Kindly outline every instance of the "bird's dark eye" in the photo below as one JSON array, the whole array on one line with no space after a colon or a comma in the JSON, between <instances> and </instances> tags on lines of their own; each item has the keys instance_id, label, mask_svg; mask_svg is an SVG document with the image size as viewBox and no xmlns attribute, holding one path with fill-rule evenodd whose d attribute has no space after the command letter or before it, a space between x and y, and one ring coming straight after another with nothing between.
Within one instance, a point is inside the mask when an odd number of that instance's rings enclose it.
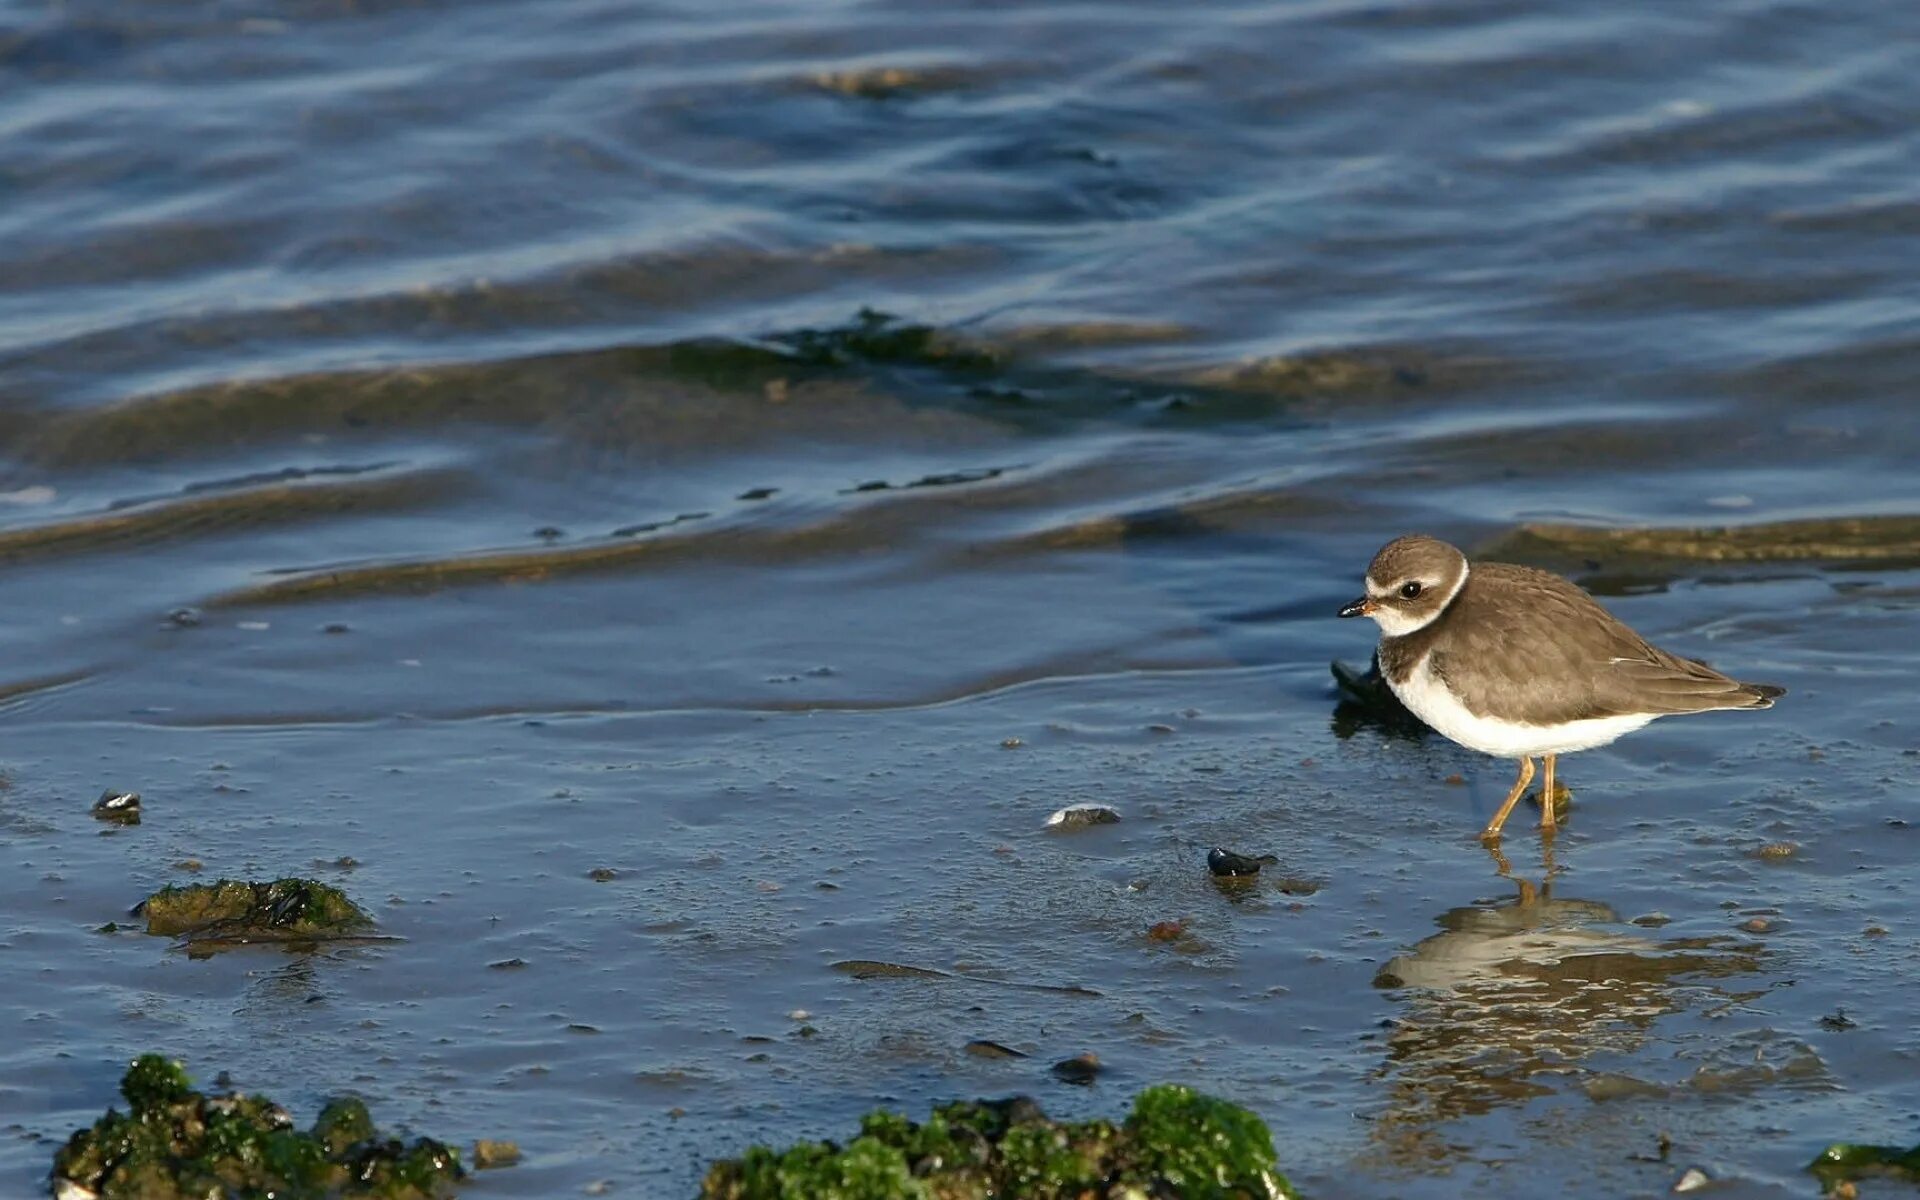
<instances>
[{"instance_id":1,"label":"bird's dark eye","mask_svg":"<svg viewBox=\"0 0 1920 1200\"><path fill-rule=\"evenodd\" d=\"M1409 599L1418 597L1424 588L1419 581L1409 581L1400 588L1400 595Z\"/></svg>"}]
</instances>

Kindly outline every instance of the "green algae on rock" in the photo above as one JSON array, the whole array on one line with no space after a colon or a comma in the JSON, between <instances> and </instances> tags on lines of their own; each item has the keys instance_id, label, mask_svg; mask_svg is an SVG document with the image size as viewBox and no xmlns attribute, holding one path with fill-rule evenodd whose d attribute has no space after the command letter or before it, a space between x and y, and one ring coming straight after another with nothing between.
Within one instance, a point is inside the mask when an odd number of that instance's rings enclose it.
<instances>
[{"instance_id":1,"label":"green algae on rock","mask_svg":"<svg viewBox=\"0 0 1920 1200\"><path fill-rule=\"evenodd\" d=\"M1898 1147L1839 1142L1828 1146L1807 1166L1807 1170L1819 1178L1825 1191L1830 1193L1838 1190L1841 1184L1868 1176L1882 1176L1920 1183L1920 1145L1906 1150Z\"/></svg>"},{"instance_id":2,"label":"green algae on rock","mask_svg":"<svg viewBox=\"0 0 1920 1200\"><path fill-rule=\"evenodd\" d=\"M134 910L147 920L147 933L164 936L182 935L197 941L317 941L366 935L374 921L338 889L310 879L286 878L267 882L222 880L209 884L169 885L152 894Z\"/></svg>"},{"instance_id":3,"label":"green algae on rock","mask_svg":"<svg viewBox=\"0 0 1920 1200\"><path fill-rule=\"evenodd\" d=\"M1157 1085L1138 1094L1130 1116L1120 1126L1104 1120L1065 1122L1051 1120L1029 1099L954 1103L936 1108L924 1125L881 1110L862 1119L860 1135L844 1145L806 1142L778 1152L756 1145L739 1159L718 1162L707 1172L701 1200L981 1200L1014 1195L1027 1200L1141 1200L1173 1194L1189 1200L1278 1200L1296 1195L1278 1168L1268 1129L1252 1112L1179 1085Z\"/></svg>"},{"instance_id":4,"label":"green algae on rock","mask_svg":"<svg viewBox=\"0 0 1920 1200\"><path fill-rule=\"evenodd\" d=\"M464 1176L456 1151L429 1138L405 1142L379 1136L362 1102L349 1098L328 1101L310 1132L297 1131L287 1111L265 1097L237 1094L209 1096L193 1091L182 1064L148 1053L132 1062L120 1085L131 1112L110 1109L92 1127L78 1131L55 1154L51 1183L55 1196L107 1200L178 1200L272 1195L287 1200L431 1200L453 1194L453 1184Z\"/></svg>"},{"instance_id":5,"label":"green algae on rock","mask_svg":"<svg viewBox=\"0 0 1920 1200\"><path fill-rule=\"evenodd\" d=\"M1597 565L1610 571L1698 564L1733 566L1793 564L1834 567L1897 567L1920 563L1920 515L1877 515L1864 517L1804 519L1711 527L1618 528L1542 523L1525 524L1482 548L1479 556L1551 566L1577 562Z\"/></svg>"}]
</instances>

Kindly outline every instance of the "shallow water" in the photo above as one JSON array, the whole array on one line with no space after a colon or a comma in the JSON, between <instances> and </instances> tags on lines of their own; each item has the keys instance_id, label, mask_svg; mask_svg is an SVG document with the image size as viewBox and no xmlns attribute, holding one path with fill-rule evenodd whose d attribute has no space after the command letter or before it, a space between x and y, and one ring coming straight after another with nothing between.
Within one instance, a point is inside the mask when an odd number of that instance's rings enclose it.
<instances>
[{"instance_id":1,"label":"shallow water","mask_svg":"<svg viewBox=\"0 0 1920 1200\"><path fill-rule=\"evenodd\" d=\"M1911 556L1718 562L1558 557L1511 533L1528 522L1685 526L1920 513L1915 232L1915 18L1894 6L1315 3L1283 6L646 5L71 6L0 18L0 453L5 791L0 791L0 1193L38 1188L57 1140L104 1108L126 1058L156 1049L311 1113L326 1093L358 1091L381 1119L445 1138L512 1137L528 1156L477 1195L690 1195L705 1161L753 1142L844 1134L866 1107L1028 1091L1058 1113L1114 1112L1145 1082L1184 1079L1260 1111L1292 1176L1315 1195L1660 1194L1692 1163L1749 1196L1814 1194L1799 1167L1829 1140L1920 1141L1905 990L1920 944L1910 889L1920 582ZM1339 709L1328 662L1365 662L1371 631L1331 619L1380 541L1412 528L1555 560L1661 644L1792 691L1774 711L1673 720L1562 764L1576 809L1546 858L1523 809L1499 863L1472 838L1507 785L1506 767ZM192 958L161 939L93 931L164 882L301 872L347 887L400 942ZM1280 857L1251 888L1220 888L1203 867L1212 845ZM86 811L105 786L140 789L146 823L110 830ZM1075 801L1117 806L1121 823L1061 834L1044 818ZM1089 1050L1109 1067L1091 1088L1057 1082L1048 1065ZM931 341L857 314L867 306L934 329ZM857 959L942 971L858 977ZM970 1055L983 1038L1030 1057Z\"/></svg>"}]
</instances>

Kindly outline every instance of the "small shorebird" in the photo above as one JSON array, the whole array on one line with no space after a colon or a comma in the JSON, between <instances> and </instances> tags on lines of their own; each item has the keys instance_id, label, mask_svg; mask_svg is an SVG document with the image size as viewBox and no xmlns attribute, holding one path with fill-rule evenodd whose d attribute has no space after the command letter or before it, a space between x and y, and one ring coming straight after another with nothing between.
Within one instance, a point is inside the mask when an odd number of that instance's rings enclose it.
<instances>
[{"instance_id":1,"label":"small shorebird","mask_svg":"<svg viewBox=\"0 0 1920 1200\"><path fill-rule=\"evenodd\" d=\"M1519 565L1469 561L1458 548L1434 538L1416 535L1398 538L1379 550L1366 572L1366 594L1339 609L1339 617L1369 616L1382 628L1377 659L1393 694L1429 727L1471 750L1520 761L1518 779L1480 837L1496 843L1503 825L1533 777L1535 756L1544 760L1541 827L1551 831L1556 756L1604 745L1663 716L1721 709L1767 709L1786 689L1736 681L1700 664L1653 647L1574 584L1555 574Z\"/></svg>"}]
</instances>

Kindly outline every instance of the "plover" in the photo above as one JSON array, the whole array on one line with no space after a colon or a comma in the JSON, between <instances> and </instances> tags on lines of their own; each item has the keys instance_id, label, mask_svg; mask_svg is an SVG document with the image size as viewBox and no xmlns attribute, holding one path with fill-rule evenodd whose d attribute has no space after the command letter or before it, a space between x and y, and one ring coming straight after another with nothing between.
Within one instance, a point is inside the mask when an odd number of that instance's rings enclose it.
<instances>
[{"instance_id":1,"label":"plover","mask_svg":"<svg viewBox=\"0 0 1920 1200\"><path fill-rule=\"evenodd\" d=\"M1392 540L1375 555L1366 573L1366 594L1339 609L1339 617L1369 616L1380 628L1379 666L1395 696L1424 723L1454 742L1489 755L1520 760L1518 778L1480 837L1497 842L1502 826L1534 776L1534 757L1543 758L1542 829L1554 828L1552 799L1557 755L1605 745L1661 716L1725 709L1764 709L1785 693L1782 687L1740 682L1651 645L1572 583L1549 572L1505 563L1472 563L1456 546L1418 534Z\"/></svg>"}]
</instances>

